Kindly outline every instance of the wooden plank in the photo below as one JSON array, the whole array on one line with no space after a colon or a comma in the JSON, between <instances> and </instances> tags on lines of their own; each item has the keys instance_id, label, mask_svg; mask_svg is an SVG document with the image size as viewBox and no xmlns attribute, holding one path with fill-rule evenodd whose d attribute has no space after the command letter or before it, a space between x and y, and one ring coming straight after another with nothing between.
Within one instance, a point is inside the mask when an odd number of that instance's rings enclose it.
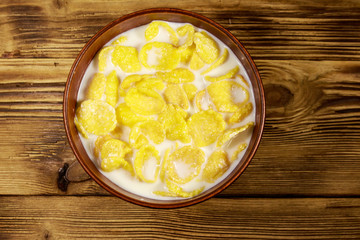
<instances>
[{"instance_id":1,"label":"wooden plank","mask_svg":"<svg viewBox=\"0 0 360 240\"><path fill-rule=\"evenodd\" d=\"M76 160L69 146L65 135L65 131L61 120L55 120L51 118L31 118L26 117L21 120L14 118L6 120L0 119L0 135L5 136L0 139L1 158L0 173L0 194L22 195L27 194L64 194L57 187L58 170L64 165L64 161L70 163ZM78 192L78 184L72 184L69 188L68 193L78 194L107 194L94 181L88 181L81 184L81 190ZM17 129L15 133L14 129ZM73 190L74 186L76 190Z\"/></svg>"},{"instance_id":2,"label":"wooden plank","mask_svg":"<svg viewBox=\"0 0 360 240\"><path fill-rule=\"evenodd\" d=\"M43 117L48 118L50 117L59 119L62 118L62 106L63 94L68 73L74 60L64 59L0 59L0 117Z\"/></svg>"},{"instance_id":3,"label":"wooden plank","mask_svg":"<svg viewBox=\"0 0 360 240\"><path fill-rule=\"evenodd\" d=\"M338 196L342 195L355 196L360 194L360 131L359 127L360 113L360 98L358 94L360 88L358 83L360 66L359 62L317 61L286 61L256 60L264 83L267 99L267 118L262 142L255 157L243 175L219 196L278 195L313 196ZM6 60L2 59L0 63L0 133L2 137L0 141L0 194L14 195L55 194L64 194L56 188L57 170L66 162L74 162L74 157L68 144L63 126L61 109L62 93L66 79L72 60L62 59L16 59ZM92 181L87 181L82 183L70 184L67 194L108 194ZM1 94L6 93L6 97Z\"/></svg>"},{"instance_id":4,"label":"wooden plank","mask_svg":"<svg viewBox=\"0 0 360 240\"><path fill-rule=\"evenodd\" d=\"M112 239L254 239L358 239L360 235L360 200L351 198L339 199L316 198L312 199L260 199L256 198L232 199L212 199L191 207L169 210L159 210L140 207L123 201L114 197L20 197L0 197L0 239L87 239L91 238Z\"/></svg>"},{"instance_id":5,"label":"wooden plank","mask_svg":"<svg viewBox=\"0 0 360 240\"><path fill-rule=\"evenodd\" d=\"M197 12L210 18L221 24L232 32L245 46L255 59L273 59L332 60L360 60L360 3L356 1L328 1L326 5L319 1L285 2L270 2L261 0L249 1L195 1L191 0L181 1L147 1L139 4L135 1L81 1L43 1L39 0L21 1L3 0L0 6L0 16L3 32L0 37L0 51L2 58L74 58L83 46L97 31L110 22L128 13L146 8L161 7L170 7L181 8Z\"/></svg>"},{"instance_id":6,"label":"wooden plank","mask_svg":"<svg viewBox=\"0 0 360 240\"><path fill-rule=\"evenodd\" d=\"M299 194L308 195L325 194L346 195L351 192L358 195L360 189L355 180L359 174L354 173L360 170L359 166L360 154L358 147L360 143L359 133L360 111L359 84L356 79L360 76L360 66L356 63L348 63L341 66L337 64L323 64L319 62L266 62L257 61L260 72L264 83L266 99L266 122L264 135L258 152L243 176L223 194L251 192L253 194ZM345 180L347 174L350 177Z\"/></svg>"}]
</instances>

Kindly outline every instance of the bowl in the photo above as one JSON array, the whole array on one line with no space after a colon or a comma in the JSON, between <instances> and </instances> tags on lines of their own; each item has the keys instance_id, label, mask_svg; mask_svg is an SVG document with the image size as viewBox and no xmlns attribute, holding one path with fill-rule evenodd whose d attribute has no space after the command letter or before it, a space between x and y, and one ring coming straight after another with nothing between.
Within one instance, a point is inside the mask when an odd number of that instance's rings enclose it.
<instances>
[{"instance_id":1,"label":"bowl","mask_svg":"<svg viewBox=\"0 0 360 240\"><path fill-rule=\"evenodd\" d=\"M90 177L96 181L99 185L112 194L122 199L138 205L155 208L175 208L189 206L206 200L221 192L239 177L244 171L253 157L259 145L263 131L265 119L265 100L263 87L259 73L251 57L244 47L230 32L220 25L212 20L196 13L179 9L163 8L156 8L143 10L123 16L104 27L91 38L82 49L75 60L69 73L65 89L63 103L63 109L64 125L69 143L78 161ZM216 185L211 188L192 198L168 200L158 200L143 197L130 192L123 189L109 180L101 173L87 154L75 126L74 121L77 99L78 90L84 74L88 66L98 51L109 41L121 33L136 27L150 23L152 20L161 20L173 22L189 23L195 26L206 30L218 38L232 50L244 67L248 75L253 87L255 102L255 124L252 137L243 158L229 175Z\"/></svg>"}]
</instances>

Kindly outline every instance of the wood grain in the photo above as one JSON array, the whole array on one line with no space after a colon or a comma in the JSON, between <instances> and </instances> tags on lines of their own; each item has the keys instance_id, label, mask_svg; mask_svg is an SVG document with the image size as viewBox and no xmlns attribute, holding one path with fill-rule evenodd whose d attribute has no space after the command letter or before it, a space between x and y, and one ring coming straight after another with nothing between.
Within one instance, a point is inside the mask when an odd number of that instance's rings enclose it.
<instances>
[{"instance_id":1,"label":"wood grain","mask_svg":"<svg viewBox=\"0 0 360 240\"><path fill-rule=\"evenodd\" d=\"M113 197L0 197L0 238L5 240L10 239L88 239L92 238L109 239L305 239L355 239L360 237L360 200L351 198L339 199L314 198L308 199L261 199L257 198L233 199L212 199L200 204L191 207L169 210L158 210L141 207L130 204Z\"/></svg>"},{"instance_id":2,"label":"wood grain","mask_svg":"<svg viewBox=\"0 0 360 240\"><path fill-rule=\"evenodd\" d=\"M43 59L0 59L0 118L5 117L36 117L55 118L60 119L61 117L63 92L65 87L65 82L73 60Z\"/></svg>"},{"instance_id":3,"label":"wood grain","mask_svg":"<svg viewBox=\"0 0 360 240\"><path fill-rule=\"evenodd\" d=\"M63 116L61 114L62 108L62 101L67 75L72 63L72 60L42 59L0 59L0 117L36 117L55 118L59 119Z\"/></svg>"},{"instance_id":4,"label":"wood grain","mask_svg":"<svg viewBox=\"0 0 360 240\"><path fill-rule=\"evenodd\" d=\"M360 120L360 98L358 94L360 87L358 83L360 64L356 62L323 61L319 62L294 60L290 61L258 60L257 64L261 74L265 88L267 100L267 117L264 135L260 147L250 165L242 176L219 196L261 196L266 195L315 196L360 196L360 129L358 124ZM0 171L0 194L20 195L53 194L64 194L56 187L57 170L66 162L70 163L75 160L66 138L63 126L61 109L62 93L66 79L68 68L72 61L60 59L40 59L32 61L25 59L12 59L10 60L0 60L0 76L6 76L0 83L0 92L7 94L0 96L0 133L7 138L0 138L0 145L2 149ZM70 184L67 194L86 195L107 193L91 180L82 183Z\"/></svg>"},{"instance_id":5,"label":"wood grain","mask_svg":"<svg viewBox=\"0 0 360 240\"><path fill-rule=\"evenodd\" d=\"M290 1L242 0L175 1L165 0L138 1L60 0L1 0L0 6L0 239L193 239L360 239L360 35L360 2L356 0L332 1L294 0ZM152 7L176 7L200 13L216 21L232 32L244 45L255 60L265 87L267 117L263 139L255 156L245 173L226 190L212 199L191 207L169 210L157 210L137 206L111 196L92 180L70 184L66 193L57 188L58 168L75 160L66 138L62 120L62 97L67 75L76 56L87 41L106 24L130 12Z\"/></svg>"},{"instance_id":6,"label":"wood grain","mask_svg":"<svg viewBox=\"0 0 360 240\"><path fill-rule=\"evenodd\" d=\"M232 32L245 46L255 59L273 59L332 60L360 60L360 3L356 1L341 1L341 4L335 1L325 4L320 1L286 1L271 2L261 0L251 1L195 1L191 0L181 1L162 1L156 0L143 2L139 4L135 1L89 1L74 1L66 0L43 1L39 0L23 1L3 0L0 6L0 15L4 33L0 37L0 52L3 58L69 58L74 59L87 40L105 25L121 16L141 9L157 7L171 7L180 8L197 12L210 18L221 24Z\"/></svg>"}]
</instances>

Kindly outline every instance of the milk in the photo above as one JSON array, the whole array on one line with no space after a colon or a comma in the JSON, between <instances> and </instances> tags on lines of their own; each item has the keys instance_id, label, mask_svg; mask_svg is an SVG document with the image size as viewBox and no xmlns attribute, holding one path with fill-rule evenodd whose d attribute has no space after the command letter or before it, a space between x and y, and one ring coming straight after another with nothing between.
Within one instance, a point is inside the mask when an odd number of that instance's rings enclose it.
<instances>
[{"instance_id":1,"label":"milk","mask_svg":"<svg viewBox=\"0 0 360 240\"><path fill-rule=\"evenodd\" d=\"M100 169L100 159L94 156L94 144L97 136L91 134L87 140L79 133L83 145L89 156L94 162L102 174L114 183L126 190L133 193L147 198L158 199L175 199L171 197L158 196L152 192L156 191L167 191L165 184L159 178L153 183L142 182L127 171L121 168L110 172L105 172ZM251 84L244 68L231 50L213 35L207 32L218 44L221 56L225 48L229 51L229 56L226 62L205 75L215 76L222 75L237 66L240 68L239 72L250 85L249 88L237 78L232 81L236 81L249 91L249 100L255 107L255 103ZM139 53L143 46L147 43L144 34L147 24L130 30L119 35L108 42L105 46L110 46L112 42L122 36L126 36L127 40L120 45L136 47ZM237 159L231 165L227 172L213 183L208 183L201 180L202 171L205 165L203 164L200 174L188 183L180 186L186 191L191 191L199 188L205 186L205 191L223 180L240 162L245 152L245 150L239 154ZM87 87L92 79L93 75L98 71L98 58L97 54L88 67L84 75L79 89L77 101L80 102L84 100ZM104 72L106 77L111 71L116 70L117 76L121 81L127 76L133 74L155 74L157 70L151 70L147 69L143 66L139 72L133 73L125 73L118 67L113 65L111 61L111 53L107 60L107 66ZM226 150L230 159L239 143L249 143L253 130L249 130L227 143ZM178 141L171 141L166 139L160 144L155 144L150 142L160 153L161 160L163 161L166 149L171 149L170 153L176 149L188 145ZM206 81L201 73L208 68L211 64L206 64L203 68L196 71L191 70L195 76L195 80L191 83L195 85L199 91L206 88L211 82ZM145 162L143 169L144 176L148 179L153 179L154 173L161 165L157 165L156 160L153 159ZM171 43L168 32L160 26L158 35L151 41L155 41ZM176 163L177 172L180 177L186 177L189 173L189 166L183 163ZM254 109L249 116L239 123L232 125L231 128L242 126L251 121L255 122L255 113L256 109ZM208 146L200 148L205 152L205 159L207 159L216 148L216 142ZM130 127L122 126L123 133L120 140L129 142ZM157 60L155 52L149 54L148 63L155 64ZM203 108L207 109L209 104L210 98L206 93L202 103ZM244 95L232 94L235 102L241 102L245 99ZM187 112L193 114L198 111L194 100ZM175 30L185 24L182 23L166 22ZM132 163L137 150L133 148L133 155L128 159ZM179 38L179 45L183 44L187 36ZM228 113L221 113L226 120L232 115ZM178 67L189 67L180 63ZM121 98L117 104L124 102L123 98ZM195 31L205 31L201 29L195 28ZM158 118L154 116L155 121Z\"/></svg>"}]
</instances>

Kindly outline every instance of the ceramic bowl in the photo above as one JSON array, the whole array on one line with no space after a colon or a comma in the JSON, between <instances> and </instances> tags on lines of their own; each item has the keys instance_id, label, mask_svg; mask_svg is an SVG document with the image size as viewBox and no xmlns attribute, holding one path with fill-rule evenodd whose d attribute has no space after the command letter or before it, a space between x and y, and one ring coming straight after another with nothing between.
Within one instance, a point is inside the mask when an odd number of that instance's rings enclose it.
<instances>
[{"instance_id":1,"label":"ceramic bowl","mask_svg":"<svg viewBox=\"0 0 360 240\"><path fill-rule=\"evenodd\" d=\"M238 178L244 171L253 157L258 147L263 131L265 119L265 100L263 87L259 73L252 59L241 43L226 29L212 20L196 13L178 9L160 8L139 11L123 16L107 25L92 37L82 49L73 64L69 73L64 94L63 109L65 130L71 147L77 159L87 173L92 178L102 187L112 194L132 203L144 206L158 208L172 208L188 206L201 202L210 198L222 191ZM213 187L192 198L171 200L158 200L146 198L127 191L118 186L106 178L98 169L87 154L83 146L74 123L75 112L78 90L84 74L88 66L98 51L110 40L121 33L133 28L150 23L152 20L161 20L173 22L189 23L195 26L206 30L217 37L231 49L240 61L246 70L252 84L254 93L256 114L255 115L255 124L252 137L243 158L230 174L223 180Z\"/></svg>"}]
</instances>

